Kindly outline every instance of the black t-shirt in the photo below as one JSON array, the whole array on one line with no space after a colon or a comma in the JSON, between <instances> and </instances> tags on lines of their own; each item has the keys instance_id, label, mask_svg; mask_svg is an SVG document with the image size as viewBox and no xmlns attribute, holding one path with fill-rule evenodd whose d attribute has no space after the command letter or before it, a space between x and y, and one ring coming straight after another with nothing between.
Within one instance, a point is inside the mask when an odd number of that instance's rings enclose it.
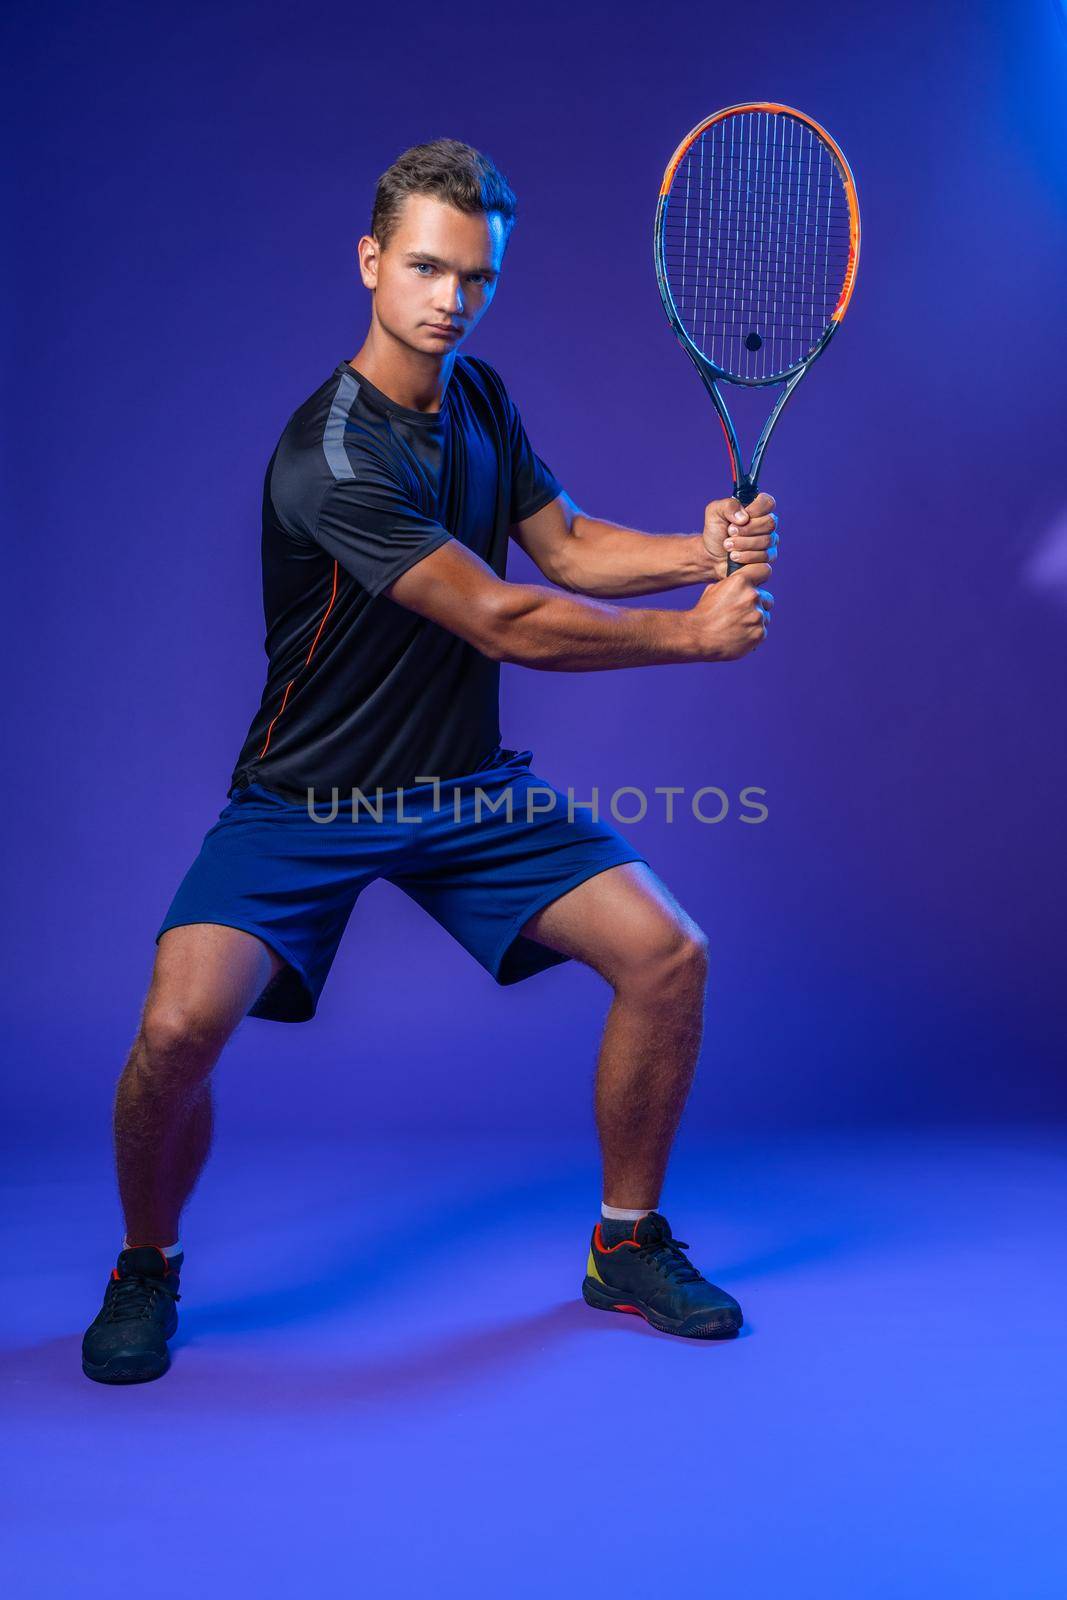
<instances>
[{"instance_id":1,"label":"black t-shirt","mask_svg":"<svg viewBox=\"0 0 1067 1600\"><path fill-rule=\"evenodd\" d=\"M268 467L263 500L262 563L268 673L262 699L231 777L229 796L254 781L301 803L311 788L328 800L330 789L392 790L422 777L453 778L479 769L499 746L499 665L444 628L392 602L380 592L402 573L454 536L504 576L510 525L530 516L562 492L560 484L532 449L518 412L497 373L482 360L457 356L438 414L400 407L344 361L288 422Z\"/></svg>"}]
</instances>

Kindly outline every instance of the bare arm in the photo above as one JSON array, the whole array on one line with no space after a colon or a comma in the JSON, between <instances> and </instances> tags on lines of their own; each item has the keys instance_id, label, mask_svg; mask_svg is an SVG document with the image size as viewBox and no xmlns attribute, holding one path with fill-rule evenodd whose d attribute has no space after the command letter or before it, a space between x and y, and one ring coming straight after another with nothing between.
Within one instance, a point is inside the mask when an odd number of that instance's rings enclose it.
<instances>
[{"instance_id":1,"label":"bare arm","mask_svg":"<svg viewBox=\"0 0 1067 1600\"><path fill-rule=\"evenodd\" d=\"M692 609L679 611L628 608L557 593L541 586L508 583L458 540L451 540L412 566L382 592L390 599L450 630L491 658L544 670L584 671L682 662L731 660L747 653L763 640L772 597L756 585L770 573L769 566L752 566L707 591Z\"/></svg>"},{"instance_id":2,"label":"bare arm","mask_svg":"<svg viewBox=\"0 0 1067 1600\"><path fill-rule=\"evenodd\" d=\"M512 529L512 536L549 580L573 592L604 597L620 597L662 592L687 585L717 581L725 576L727 551L738 561L761 565L776 559L776 518L772 515L774 500L762 494L746 512L734 499L711 501L705 508L704 531L694 534L649 534L588 516L564 493ZM734 544L725 547L728 536Z\"/></svg>"}]
</instances>

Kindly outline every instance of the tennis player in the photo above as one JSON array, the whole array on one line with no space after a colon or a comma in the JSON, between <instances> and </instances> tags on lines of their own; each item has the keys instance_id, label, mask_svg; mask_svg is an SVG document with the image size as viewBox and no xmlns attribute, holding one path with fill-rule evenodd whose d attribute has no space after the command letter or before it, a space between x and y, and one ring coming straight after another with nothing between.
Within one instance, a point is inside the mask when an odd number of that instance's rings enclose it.
<instances>
[{"instance_id":1,"label":"tennis player","mask_svg":"<svg viewBox=\"0 0 1067 1600\"><path fill-rule=\"evenodd\" d=\"M603 1204L589 1246L583 1295L594 1308L637 1312L662 1331L706 1340L736 1334L743 1320L738 1302L695 1269L658 1206L671 1146L702 1042L707 939L630 842L535 774L531 752L500 747L498 672L503 660L550 672L737 661L764 640L773 597L762 587L778 549L773 499L712 501L697 534L649 535L583 513L534 451L500 376L484 361L458 353L493 301L516 211L513 190L486 155L448 138L408 149L381 178L358 264L372 307L366 339L290 417L266 470L262 554L268 668L265 689L232 775L225 806L180 885L159 930L153 976L113 1108L116 1163L126 1234L101 1307L83 1339L83 1371L102 1383L142 1382L167 1371L183 1260L179 1218L206 1160L213 1129L211 1069L245 1015L293 1023L311 1019L359 892L378 877L397 885L452 934L500 984L513 984L570 958L594 968L614 991L597 1062L595 1109L603 1163ZM610 601L701 585L691 610L637 608ZM509 537L531 556L550 587L505 580ZM742 569L725 578L727 550Z\"/></svg>"}]
</instances>

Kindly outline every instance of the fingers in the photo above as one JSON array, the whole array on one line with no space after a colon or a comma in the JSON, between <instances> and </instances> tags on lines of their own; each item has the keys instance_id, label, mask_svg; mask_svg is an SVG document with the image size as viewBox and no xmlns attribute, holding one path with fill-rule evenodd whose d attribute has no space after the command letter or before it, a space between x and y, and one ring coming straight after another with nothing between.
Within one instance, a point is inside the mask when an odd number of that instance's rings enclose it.
<instances>
[{"instance_id":1,"label":"fingers","mask_svg":"<svg viewBox=\"0 0 1067 1600\"><path fill-rule=\"evenodd\" d=\"M744 583L758 585L771 576L771 567L764 556L746 564L737 572L730 576L739 578Z\"/></svg>"},{"instance_id":2,"label":"fingers","mask_svg":"<svg viewBox=\"0 0 1067 1600\"><path fill-rule=\"evenodd\" d=\"M769 624L774 605L773 595L769 591L762 589L756 589L755 594L757 601L757 609L761 631L760 636L761 641L766 639Z\"/></svg>"},{"instance_id":3,"label":"fingers","mask_svg":"<svg viewBox=\"0 0 1067 1600\"><path fill-rule=\"evenodd\" d=\"M747 507L742 507L735 497L709 503L705 510L704 542L708 550L721 562L724 555L727 563L726 576L732 576L741 570L754 584L769 576L770 566L778 557L778 518L774 511L775 501L772 495L760 492Z\"/></svg>"},{"instance_id":4,"label":"fingers","mask_svg":"<svg viewBox=\"0 0 1067 1600\"><path fill-rule=\"evenodd\" d=\"M772 513L776 503L773 496L761 491L747 507L742 507L736 497L718 502L713 502L707 509L719 508L720 512L727 520L740 526L745 526L755 519L766 517Z\"/></svg>"},{"instance_id":5,"label":"fingers","mask_svg":"<svg viewBox=\"0 0 1067 1600\"><path fill-rule=\"evenodd\" d=\"M753 647L767 637L767 629L774 606L774 595L765 588L755 586L751 588L750 600L745 602L746 614L745 626L752 631L749 635L753 642ZM742 581L747 589L751 580L751 574L758 571L763 576L768 576L771 568L764 562L760 568L750 568L741 574Z\"/></svg>"},{"instance_id":6,"label":"fingers","mask_svg":"<svg viewBox=\"0 0 1067 1600\"><path fill-rule=\"evenodd\" d=\"M752 518L744 525L734 524L729 530L729 537L735 540L742 540L763 537L774 533L778 526L778 519L776 514L772 513L758 518Z\"/></svg>"},{"instance_id":7,"label":"fingers","mask_svg":"<svg viewBox=\"0 0 1067 1600\"><path fill-rule=\"evenodd\" d=\"M773 551L772 559L776 558L778 542L777 538L778 518L774 513L751 520L743 527L736 525L730 527L723 547L732 554L734 560L738 560L742 554L761 554Z\"/></svg>"},{"instance_id":8,"label":"fingers","mask_svg":"<svg viewBox=\"0 0 1067 1600\"><path fill-rule=\"evenodd\" d=\"M725 541L724 548L729 558L737 565L766 564L777 559L778 553L778 545L776 537L753 541L750 547L740 548L736 541Z\"/></svg>"},{"instance_id":9,"label":"fingers","mask_svg":"<svg viewBox=\"0 0 1067 1600\"><path fill-rule=\"evenodd\" d=\"M741 507L735 498L721 503L720 515L727 524L723 544L724 549L735 564L744 565L776 560L778 553L778 518L774 511L775 501L771 495L760 492L747 508Z\"/></svg>"},{"instance_id":10,"label":"fingers","mask_svg":"<svg viewBox=\"0 0 1067 1600\"><path fill-rule=\"evenodd\" d=\"M765 518L773 512L776 502L771 495L760 492L746 509L735 497L709 502L705 508L706 520L719 519L729 522L748 531L749 524L755 519Z\"/></svg>"},{"instance_id":11,"label":"fingers","mask_svg":"<svg viewBox=\"0 0 1067 1600\"><path fill-rule=\"evenodd\" d=\"M775 600L768 590L757 589L754 593L756 614L761 628L761 636L766 637L768 623L771 619Z\"/></svg>"}]
</instances>

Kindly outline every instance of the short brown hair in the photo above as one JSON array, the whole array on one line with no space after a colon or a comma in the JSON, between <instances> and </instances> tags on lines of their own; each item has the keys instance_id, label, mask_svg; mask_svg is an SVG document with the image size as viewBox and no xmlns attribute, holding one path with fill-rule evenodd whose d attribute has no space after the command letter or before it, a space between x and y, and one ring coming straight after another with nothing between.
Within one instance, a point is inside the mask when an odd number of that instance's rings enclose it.
<instances>
[{"instance_id":1,"label":"short brown hair","mask_svg":"<svg viewBox=\"0 0 1067 1600\"><path fill-rule=\"evenodd\" d=\"M395 229L404 200L411 194L431 195L468 214L497 213L503 217L506 243L516 218L516 197L506 179L490 158L470 146L455 139L443 138L409 148L378 179L371 221L371 232L382 248L386 247Z\"/></svg>"}]
</instances>

